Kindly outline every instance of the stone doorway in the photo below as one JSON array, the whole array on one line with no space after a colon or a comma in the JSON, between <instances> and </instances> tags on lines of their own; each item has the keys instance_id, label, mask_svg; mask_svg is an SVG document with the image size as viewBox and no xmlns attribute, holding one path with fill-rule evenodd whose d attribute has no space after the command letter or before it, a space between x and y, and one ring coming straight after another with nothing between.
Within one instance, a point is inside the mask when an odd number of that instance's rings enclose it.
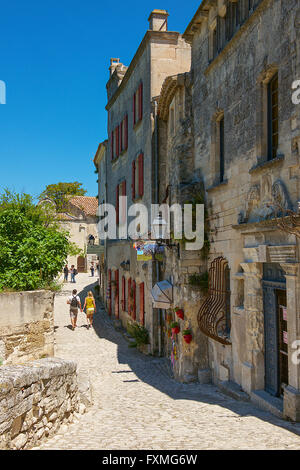
<instances>
[{"instance_id":1,"label":"stone doorway","mask_svg":"<svg viewBox=\"0 0 300 470\"><path fill-rule=\"evenodd\" d=\"M265 361L265 390L272 395L278 397L283 397L283 387L288 384L288 377L287 332L287 320L286 311L287 313L286 283L284 273L279 264L270 264L264 263L263 290L265 345L264 351Z\"/></svg>"}]
</instances>

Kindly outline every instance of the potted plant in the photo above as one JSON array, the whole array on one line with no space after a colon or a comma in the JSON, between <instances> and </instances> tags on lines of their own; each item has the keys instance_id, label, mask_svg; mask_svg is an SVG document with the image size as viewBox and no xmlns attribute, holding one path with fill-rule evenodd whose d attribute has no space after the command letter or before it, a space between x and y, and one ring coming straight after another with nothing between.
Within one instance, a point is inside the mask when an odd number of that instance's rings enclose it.
<instances>
[{"instance_id":1,"label":"potted plant","mask_svg":"<svg viewBox=\"0 0 300 470\"><path fill-rule=\"evenodd\" d=\"M174 310L178 318L182 319L183 321L184 319L184 311L178 307L177 306Z\"/></svg>"},{"instance_id":2,"label":"potted plant","mask_svg":"<svg viewBox=\"0 0 300 470\"><path fill-rule=\"evenodd\" d=\"M183 331L183 335L184 341L188 344L190 344L192 340L192 331L189 329Z\"/></svg>"},{"instance_id":3,"label":"potted plant","mask_svg":"<svg viewBox=\"0 0 300 470\"><path fill-rule=\"evenodd\" d=\"M171 325L172 332L175 334L178 334L180 331L180 327L178 323L179 322L172 322Z\"/></svg>"}]
</instances>

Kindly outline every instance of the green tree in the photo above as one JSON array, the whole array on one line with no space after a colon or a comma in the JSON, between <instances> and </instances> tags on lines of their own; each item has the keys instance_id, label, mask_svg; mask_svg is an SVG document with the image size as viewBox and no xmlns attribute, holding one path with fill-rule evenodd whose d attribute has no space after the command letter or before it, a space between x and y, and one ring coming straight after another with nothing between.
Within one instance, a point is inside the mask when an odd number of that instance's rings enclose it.
<instances>
[{"instance_id":1,"label":"green tree","mask_svg":"<svg viewBox=\"0 0 300 470\"><path fill-rule=\"evenodd\" d=\"M44 206L35 206L32 196L25 194L15 194L6 190L0 197L0 290L33 290L54 287L55 279L62 269L69 254L79 253L80 251L69 239L69 234L61 229L54 220L49 224L49 214L45 212Z\"/></svg>"},{"instance_id":2,"label":"green tree","mask_svg":"<svg viewBox=\"0 0 300 470\"><path fill-rule=\"evenodd\" d=\"M39 198L40 200L47 199L51 199L55 204L58 212L62 212L67 209L68 201L69 196L84 196L87 191L82 188L82 183L77 182L67 183L60 182L60 183L48 185L44 191L41 194Z\"/></svg>"}]
</instances>

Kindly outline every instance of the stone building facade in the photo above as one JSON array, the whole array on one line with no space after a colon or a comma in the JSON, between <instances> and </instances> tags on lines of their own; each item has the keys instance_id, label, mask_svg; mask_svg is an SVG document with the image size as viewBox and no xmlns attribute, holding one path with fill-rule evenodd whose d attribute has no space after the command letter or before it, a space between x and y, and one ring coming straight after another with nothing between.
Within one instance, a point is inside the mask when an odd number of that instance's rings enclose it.
<instances>
[{"instance_id":1,"label":"stone building facade","mask_svg":"<svg viewBox=\"0 0 300 470\"><path fill-rule=\"evenodd\" d=\"M69 268L72 264L77 268L78 272L86 272L93 261L95 266L98 261L98 255L88 253L88 249L89 245L98 245L99 238L97 225L98 221L97 213L98 207L98 200L96 197L80 196L74 196L69 199L67 209L64 213L58 214L61 226L70 233L70 240L82 251L82 255L78 256L68 256L68 262Z\"/></svg>"},{"instance_id":2,"label":"stone building facade","mask_svg":"<svg viewBox=\"0 0 300 470\"><path fill-rule=\"evenodd\" d=\"M209 339L207 367L211 370L214 382L232 391L238 384L256 403L293 420L300 420L300 368L293 354L299 337L299 243L296 237L279 229L276 216L286 215L288 210L298 212L299 190L299 164L300 108L292 103L292 82L300 78L300 35L299 24L300 6L297 0L208 1L204 0L183 35L192 46L193 110L195 153L195 171L200 174L205 185L210 226L210 250L208 261L210 272L210 290L206 301L200 304L198 319L199 326Z\"/></svg>"},{"instance_id":3,"label":"stone building facade","mask_svg":"<svg viewBox=\"0 0 300 470\"><path fill-rule=\"evenodd\" d=\"M99 205L107 203L107 166L108 146L108 142L106 139L104 142L100 143L94 158L94 162L96 170L98 177L98 203ZM106 240L99 239L99 246L101 247L101 251L99 253L99 277L100 297L103 303L106 303L107 280L106 271L106 262L107 244Z\"/></svg>"},{"instance_id":4,"label":"stone building facade","mask_svg":"<svg viewBox=\"0 0 300 470\"><path fill-rule=\"evenodd\" d=\"M157 136L155 132L157 111L157 104L155 99L159 94L164 79L171 74L188 71L190 67L190 47L178 32L170 32L167 25L168 13L163 10L154 10L149 17L149 27L129 67L120 63L119 59L111 59L110 78L107 84L108 103L106 108L108 112L108 132L109 140L107 156L107 202L118 207L117 223L119 228L123 226L126 209L118 205L119 196L128 196L128 208L134 203L144 204L149 210L152 204L158 201L157 175L159 171L157 156ZM107 311L126 327L128 321L137 321L146 326L150 334L151 349L153 353L157 350L159 341L157 331L158 313L152 307L151 290L156 277L156 271L151 263L142 263L137 261L137 253L133 246L133 240L129 240L126 234L119 233L116 240L108 240L106 250L107 288Z\"/></svg>"},{"instance_id":5,"label":"stone building facade","mask_svg":"<svg viewBox=\"0 0 300 470\"><path fill-rule=\"evenodd\" d=\"M164 260L160 265L160 280L168 280L173 287L173 302L169 309L163 309L161 314L163 354L171 359L172 370L175 378L184 382L209 380L210 372L207 368L208 354L208 341L198 328L197 319L199 304L204 298L205 292L199 285L192 283L192 279L205 275L206 265L202 250L186 250L184 239L180 242L171 239L167 244ZM168 77L163 84L158 103L159 165L161 170L159 176L159 204L166 203L171 207L175 204L183 205L196 200L204 196L201 177L200 173L195 170L194 133L194 126L192 108L192 77L190 72ZM180 324L180 334L173 334L171 329L173 321ZM192 343L185 343L184 334L188 329L192 335ZM173 310L177 307L184 311L182 319ZM173 225L171 220L171 234L173 231Z\"/></svg>"}]
</instances>

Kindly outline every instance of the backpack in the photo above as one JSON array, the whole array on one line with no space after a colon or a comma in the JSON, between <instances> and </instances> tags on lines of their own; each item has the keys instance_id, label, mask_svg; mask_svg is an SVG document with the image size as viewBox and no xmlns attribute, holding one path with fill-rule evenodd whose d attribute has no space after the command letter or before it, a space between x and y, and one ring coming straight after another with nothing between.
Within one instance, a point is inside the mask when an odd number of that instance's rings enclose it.
<instances>
[{"instance_id":1,"label":"backpack","mask_svg":"<svg viewBox=\"0 0 300 470\"><path fill-rule=\"evenodd\" d=\"M74 272L73 273L75 277L78 273L78 271L75 267L74 269Z\"/></svg>"},{"instance_id":2,"label":"backpack","mask_svg":"<svg viewBox=\"0 0 300 470\"><path fill-rule=\"evenodd\" d=\"M78 308L78 301L76 297L77 296L73 296L71 302L71 308Z\"/></svg>"}]
</instances>

